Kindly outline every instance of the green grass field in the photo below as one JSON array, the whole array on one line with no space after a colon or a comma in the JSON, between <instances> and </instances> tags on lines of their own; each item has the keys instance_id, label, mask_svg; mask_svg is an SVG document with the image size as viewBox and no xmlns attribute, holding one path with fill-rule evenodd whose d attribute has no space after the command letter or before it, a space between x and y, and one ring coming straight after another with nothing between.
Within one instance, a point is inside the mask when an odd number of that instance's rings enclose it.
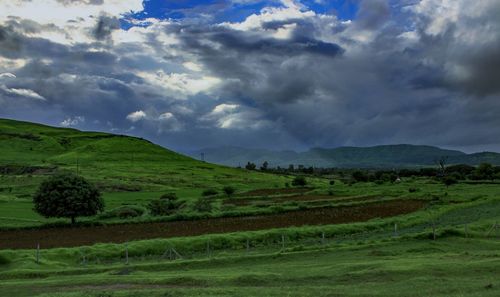
<instances>
[{"instance_id":1,"label":"green grass field","mask_svg":"<svg viewBox=\"0 0 500 297\"><path fill-rule=\"evenodd\" d=\"M100 187L104 195L107 210L126 204L146 205L150 200L159 198L164 192L175 192L183 200L189 203L200 197L202 191L209 188L221 190L225 185L230 185L242 192L250 189L283 187L292 178L225 167L202 162L183 156L141 139L102 133L84 132L72 129L55 128L31 123L0 119L0 168L13 167L18 170L34 170L34 172L20 174L16 172L0 175L0 226L32 226L55 221L41 218L32 211L31 197L42 180L47 178L46 171L51 169L76 171Z\"/></svg>"},{"instance_id":2,"label":"green grass field","mask_svg":"<svg viewBox=\"0 0 500 297\"><path fill-rule=\"evenodd\" d=\"M39 267L16 269L0 269L0 296L498 296L500 292L500 283L497 276L500 271L498 251L500 244L498 240L470 239L451 237L435 241L410 239L339 245L332 244L325 247L302 251L269 252L264 254L238 255L199 260L157 261L135 261L128 265L120 264L102 264L83 267L59 266L54 263L45 263ZM63 258L69 252L58 251Z\"/></svg>"},{"instance_id":3,"label":"green grass field","mask_svg":"<svg viewBox=\"0 0 500 297\"><path fill-rule=\"evenodd\" d=\"M206 217L262 215L327 207L347 207L394 200L426 202L424 208L408 214L335 225L293 226L287 228L193 236L130 241L126 244L105 243L67 248L41 249L38 264L35 250L0 250L0 296L216 296L500 296L499 266L500 228L493 227L500 219L500 184L490 182L461 183L448 187L431 178L404 178L400 183L344 183L336 176L326 178L307 176L308 189L289 187L293 177L224 167L201 162L172 152L141 139L107 134L56 128L8 120L0 121L0 229L17 229L21 227L35 227L54 222L68 222L68 219L44 219L34 212L31 197L40 183L54 172L68 170L79 173L102 189L107 212L125 205L145 208L149 202L168 192L174 192L186 205L175 214L194 219L199 215L192 207L205 189L216 189L220 193L211 198L212 212L201 214ZM136 218L103 218L98 216L78 220L110 224L170 220L176 217L153 217L147 212ZM229 198L220 192L227 184L237 189L236 194ZM261 194L245 193L252 190L261 190ZM125 263L125 250L129 256L129 264ZM172 258L172 249L181 256Z\"/></svg>"}]
</instances>

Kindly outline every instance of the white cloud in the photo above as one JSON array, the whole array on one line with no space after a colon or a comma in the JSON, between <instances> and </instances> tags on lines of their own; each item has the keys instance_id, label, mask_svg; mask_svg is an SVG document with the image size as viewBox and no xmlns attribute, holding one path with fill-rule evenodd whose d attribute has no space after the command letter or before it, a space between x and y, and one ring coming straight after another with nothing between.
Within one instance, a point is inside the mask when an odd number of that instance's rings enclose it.
<instances>
[{"instance_id":1,"label":"white cloud","mask_svg":"<svg viewBox=\"0 0 500 297\"><path fill-rule=\"evenodd\" d=\"M160 120L164 120L162 121L173 119L174 117L173 113L167 112L162 114L157 118Z\"/></svg>"},{"instance_id":2,"label":"white cloud","mask_svg":"<svg viewBox=\"0 0 500 297\"><path fill-rule=\"evenodd\" d=\"M183 66L188 69L192 71L198 72L202 71L202 67L200 65L190 61L183 63Z\"/></svg>"},{"instance_id":3,"label":"white cloud","mask_svg":"<svg viewBox=\"0 0 500 297\"><path fill-rule=\"evenodd\" d=\"M0 84L0 89L9 94L12 95L18 96L31 99L43 101L47 100L42 96L36 92L30 89L18 88L9 88L5 86L1 85Z\"/></svg>"},{"instance_id":4,"label":"white cloud","mask_svg":"<svg viewBox=\"0 0 500 297\"><path fill-rule=\"evenodd\" d=\"M7 78L16 78L16 76L14 74L10 73L0 73L0 79Z\"/></svg>"},{"instance_id":5,"label":"white cloud","mask_svg":"<svg viewBox=\"0 0 500 297\"><path fill-rule=\"evenodd\" d=\"M64 127L68 127L77 126L82 123L85 123L85 117L81 116L77 116L73 118L69 117L60 123L60 125Z\"/></svg>"},{"instance_id":6,"label":"white cloud","mask_svg":"<svg viewBox=\"0 0 500 297\"><path fill-rule=\"evenodd\" d=\"M4 22L13 17L34 21L40 25L51 25L51 29L44 28L43 26L39 26L40 32L30 32L27 36L36 37L40 37L64 44L87 42L92 41L89 33L96 26L98 17L104 15L114 17L118 17L133 12L138 12L143 10L142 0L103 0L102 3L89 1L38 0L34 1L18 0L0 0L1 7L0 12L0 23Z\"/></svg>"},{"instance_id":7,"label":"white cloud","mask_svg":"<svg viewBox=\"0 0 500 297\"><path fill-rule=\"evenodd\" d=\"M223 129L259 129L273 125L270 121L262 119L262 115L260 111L256 109L235 104L219 104L211 112L203 117L202 120L205 121L215 122L217 127Z\"/></svg>"},{"instance_id":8,"label":"white cloud","mask_svg":"<svg viewBox=\"0 0 500 297\"><path fill-rule=\"evenodd\" d=\"M170 112L166 112L161 114L158 118L159 122L159 126L158 133L162 133L166 131L175 132L183 130L183 125L179 122L175 116L175 115Z\"/></svg>"},{"instance_id":9,"label":"white cloud","mask_svg":"<svg viewBox=\"0 0 500 297\"><path fill-rule=\"evenodd\" d=\"M139 110L134 112L133 112L127 115L126 119L132 122L137 122L141 120L146 118L147 116L145 112L141 110Z\"/></svg>"},{"instance_id":10,"label":"white cloud","mask_svg":"<svg viewBox=\"0 0 500 297\"><path fill-rule=\"evenodd\" d=\"M316 16L315 12L311 10L306 10L304 6L297 2L292 0L282 0L283 7L266 7L261 10L259 14L253 14L246 18L243 22L237 23L222 23L221 25L237 30L245 31L258 30L269 33L278 38L282 38L287 35L283 30L289 30L292 28L270 29L264 29L264 24L271 22L281 22L289 20L296 20L310 18Z\"/></svg>"},{"instance_id":11,"label":"white cloud","mask_svg":"<svg viewBox=\"0 0 500 297\"><path fill-rule=\"evenodd\" d=\"M220 79L210 76L193 77L186 73L172 73L168 74L161 70L155 73L143 72L137 72L136 74L144 79L151 84L164 89L171 94L170 95L182 99L186 99L190 95L195 95L204 92L209 92L214 87L220 83Z\"/></svg>"},{"instance_id":12,"label":"white cloud","mask_svg":"<svg viewBox=\"0 0 500 297\"><path fill-rule=\"evenodd\" d=\"M211 113L211 115L216 115L225 114L237 110L240 106L236 104L220 104L215 107Z\"/></svg>"}]
</instances>

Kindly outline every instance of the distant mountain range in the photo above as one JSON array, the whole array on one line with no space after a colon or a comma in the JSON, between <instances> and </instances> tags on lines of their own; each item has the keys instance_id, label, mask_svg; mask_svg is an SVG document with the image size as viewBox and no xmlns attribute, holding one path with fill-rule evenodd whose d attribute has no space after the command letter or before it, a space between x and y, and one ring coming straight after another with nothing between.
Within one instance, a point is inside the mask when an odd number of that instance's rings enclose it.
<instances>
[{"instance_id":1,"label":"distant mountain range","mask_svg":"<svg viewBox=\"0 0 500 297\"><path fill-rule=\"evenodd\" d=\"M275 151L263 149L250 149L238 147L230 147L208 148L188 153L192 157L200 159L203 153L205 161L223 165L244 167L249 161L260 166L263 162L267 161L270 167L288 167L290 164L319 167L362 168L416 167L435 165L436 160L446 156L449 164L464 164L475 165L485 162L500 166L500 153L486 152L467 154L460 151L443 149L432 146L400 144L398 145L385 145L369 147L342 147L330 149L322 148L314 148L305 152L285 151Z\"/></svg>"}]
</instances>

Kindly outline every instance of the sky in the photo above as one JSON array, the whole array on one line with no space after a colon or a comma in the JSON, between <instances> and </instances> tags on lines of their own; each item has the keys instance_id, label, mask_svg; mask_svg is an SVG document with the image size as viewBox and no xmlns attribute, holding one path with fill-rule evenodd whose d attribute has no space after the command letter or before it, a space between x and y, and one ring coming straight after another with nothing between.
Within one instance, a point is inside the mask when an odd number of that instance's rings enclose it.
<instances>
[{"instance_id":1,"label":"sky","mask_svg":"<svg viewBox=\"0 0 500 297\"><path fill-rule=\"evenodd\" d=\"M488 0L198 0L0 0L0 117L38 122L56 126L140 136L169 148L184 152L207 147L236 146L259 148L304 150L314 147L363 146L406 143L434 145L471 152L488 150L500 151L500 16L500 0Z\"/></svg>"}]
</instances>

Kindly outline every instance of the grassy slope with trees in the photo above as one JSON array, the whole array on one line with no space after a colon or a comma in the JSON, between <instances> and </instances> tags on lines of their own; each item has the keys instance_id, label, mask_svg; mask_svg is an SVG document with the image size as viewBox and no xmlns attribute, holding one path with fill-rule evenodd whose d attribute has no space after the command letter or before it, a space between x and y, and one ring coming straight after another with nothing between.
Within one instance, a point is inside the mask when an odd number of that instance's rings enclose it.
<instances>
[{"instance_id":1,"label":"grassy slope with trees","mask_svg":"<svg viewBox=\"0 0 500 297\"><path fill-rule=\"evenodd\" d=\"M59 128L19 121L0 119L0 226L16 226L35 225L53 220L45 220L33 212L32 196L41 182L47 178L47 174L67 170L78 173L95 184L102 191L106 204L106 211L127 204L146 204L152 199L158 198L166 192L173 192L188 204L193 204L205 189L212 188L220 192L224 187L229 185L241 191L265 187L273 187L290 182L290 178L274 175L235 169L202 162L173 152L143 139L97 132L84 132L73 129Z\"/></svg>"},{"instance_id":2,"label":"grassy slope with trees","mask_svg":"<svg viewBox=\"0 0 500 297\"><path fill-rule=\"evenodd\" d=\"M389 198L428 200L428 207L411 214L356 223L321 226L312 226L189 237L135 241L128 244L101 244L85 247L42 250L41 263L36 263L34 250L0 250L0 295L33 296L236 296L396 296L412 294L419 296L498 296L498 244L493 226L500 216L498 183L493 180L468 182L461 180L449 186L435 178L414 176L404 177L401 182L370 180L370 172L365 181L347 182L334 175L316 179L307 176L307 183L315 187L312 194L337 199L362 197L361 203ZM226 168L204 163L170 152L141 139L98 133L83 132L12 121L2 120L0 124L0 162L2 169L0 203L2 215L16 216L15 223L22 222L18 215L26 215L27 224L34 224L31 196L38 185L52 169L76 171L76 159L81 174L103 189L106 202L113 207L126 203L137 204L146 203L168 192L175 192L179 198L167 194L165 204L192 203L211 187L219 191L221 201L233 195L232 199L261 199L267 203L274 198L292 199L287 196L238 197L245 190L283 187L285 183L293 184L290 177ZM173 261L161 257L167 246L174 246L181 254L198 253L202 256ZM205 257L208 242L219 253L210 260ZM437 222L438 231L437 241L432 240L430 222ZM123 261L125 246L130 251L131 262L128 266ZM258 207L258 202L240 208L250 212ZM394 238L392 229L396 222L401 236ZM280 238L287 238L287 249L281 250ZM252 243L251 253L244 250L247 239ZM327 234L327 245L319 244L322 234ZM83 254L88 258L87 264L81 264ZM236 193L226 189L227 185L236 188ZM4 218L0 223L4 225L10 221ZM464 234L464 223L468 229Z\"/></svg>"}]
</instances>

